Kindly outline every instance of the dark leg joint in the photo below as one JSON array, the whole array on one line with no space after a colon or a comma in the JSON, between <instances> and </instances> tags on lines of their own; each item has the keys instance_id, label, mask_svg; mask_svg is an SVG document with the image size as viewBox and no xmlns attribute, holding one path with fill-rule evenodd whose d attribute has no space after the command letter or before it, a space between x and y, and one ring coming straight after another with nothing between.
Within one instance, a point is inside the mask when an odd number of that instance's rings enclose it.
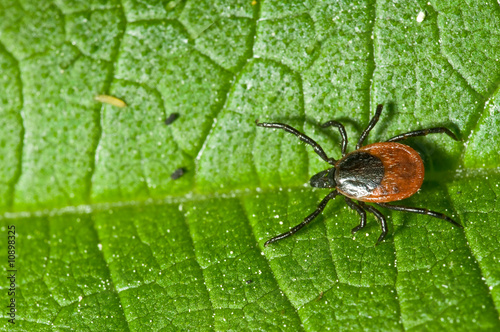
<instances>
[{"instance_id":1,"label":"dark leg joint","mask_svg":"<svg viewBox=\"0 0 500 332\"><path fill-rule=\"evenodd\" d=\"M338 192L336 190L329 193L320 203L317 209L311 214L305 218L303 222L299 224L294 227L289 231L281 234L267 241L264 245L265 248L270 244L277 241L288 237L294 234L298 231L305 226L320 214L324 209L329 201L337 196Z\"/></svg>"},{"instance_id":2,"label":"dark leg joint","mask_svg":"<svg viewBox=\"0 0 500 332\"><path fill-rule=\"evenodd\" d=\"M360 223L360 224L351 230L352 234L354 234L366 226L366 213L364 209L349 198L345 196L345 200L348 206L356 211L357 211L361 218Z\"/></svg>"},{"instance_id":3,"label":"dark leg joint","mask_svg":"<svg viewBox=\"0 0 500 332\"><path fill-rule=\"evenodd\" d=\"M362 145L369 133L376 124L378 121L381 114L383 108L382 104L377 105L377 106L375 114L371 120L368 126L363 132L358 141L358 143L356 146L356 150L358 150Z\"/></svg>"},{"instance_id":4,"label":"dark leg joint","mask_svg":"<svg viewBox=\"0 0 500 332\"><path fill-rule=\"evenodd\" d=\"M282 129L296 136L301 140L307 144L311 145L316 153L325 161L332 165L334 165L336 161L334 158L329 158L319 144L311 138L304 134L300 132L296 129L286 124L280 123L260 123L256 119L256 125L260 127Z\"/></svg>"},{"instance_id":5,"label":"dark leg joint","mask_svg":"<svg viewBox=\"0 0 500 332\"><path fill-rule=\"evenodd\" d=\"M342 156L345 156L348 142L347 133L346 135L345 127L340 123L336 121L328 121L321 126L325 128L329 126L333 126L337 128L338 128L339 131L342 138L341 144L341 148Z\"/></svg>"},{"instance_id":6,"label":"dark leg joint","mask_svg":"<svg viewBox=\"0 0 500 332\"><path fill-rule=\"evenodd\" d=\"M367 205L360 201L360 205L367 210L375 215L378 220L380 221L382 232L377 241L376 245L383 241L388 232L388 229L386 220L383 214L375 208L369 205Z\"/></svg>"},{"instance_id":7,"label":"dark leg joint","mask_svg":"<svg viewBox=\"0 0 500 332\"><path fill-rule=\"evenodd\" d=\"M438 128L433 128L418 130L398 135L387 140L387 142L395 142L404 140L408 138L422 136L427 136L428 134L439 133L443 133L455 140L458 141L458 139L455 134L448 129L444 127L436 127Z\"/></svg>"},{"instance_id":8,"label":"dark leg joint","mask_svg":"<svg viewBox=\"0 0 500 332\"><path fill-rule=\"evenodd\" d=\"M465 228L463 226L447 216L441 213L433 211L423 208L418 208L395 205L391 205L386 203L377 203L377 205L390 209L398 211L408 212L420 214L427 215L444 220L458 227L463 228Z\"/></svg>"}]
</instances>

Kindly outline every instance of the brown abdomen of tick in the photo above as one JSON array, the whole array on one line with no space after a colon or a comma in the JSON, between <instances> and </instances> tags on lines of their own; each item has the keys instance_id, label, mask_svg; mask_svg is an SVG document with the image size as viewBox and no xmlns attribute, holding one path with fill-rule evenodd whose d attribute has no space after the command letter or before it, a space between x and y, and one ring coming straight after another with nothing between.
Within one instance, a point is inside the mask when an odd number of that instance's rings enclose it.
<instances>
[{"instance_id":1,"label":"brown abdomen of tick","mask_svg":"<svg viewBox=\"0 0 500 332\"><path fill-rule=\"evenodd\" d=\"M416 193L423 183L424 169L422 159L416 151L407 145L393 142L383 142L368 145L347 155L336 164L336 173L337 189L346 196L360 201L371 202L390 202L405 199ZM361 162L360 158L367 161Z\"/></svg>"}]
</instances>

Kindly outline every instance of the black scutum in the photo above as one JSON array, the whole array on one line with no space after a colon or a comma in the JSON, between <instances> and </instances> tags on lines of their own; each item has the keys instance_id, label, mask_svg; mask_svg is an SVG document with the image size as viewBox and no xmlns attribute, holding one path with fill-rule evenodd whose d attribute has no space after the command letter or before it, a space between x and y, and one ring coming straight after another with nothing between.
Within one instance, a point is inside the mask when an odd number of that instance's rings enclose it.
<instances>
[{"instance_id":1,"label":"black scutum","mask_svg":"<svg viewBox=\"0 0 500 332\"><path fill-rule=\"evenodd\" d=\"M384 176L384 167L382 161L377 157L365 152L355 152L348 155L343 159L339 163L336 167L337 169L335 176L338 190L351 197L364 197L369 195L375 188L379 186Z\"/></svg>"}]
</instances>

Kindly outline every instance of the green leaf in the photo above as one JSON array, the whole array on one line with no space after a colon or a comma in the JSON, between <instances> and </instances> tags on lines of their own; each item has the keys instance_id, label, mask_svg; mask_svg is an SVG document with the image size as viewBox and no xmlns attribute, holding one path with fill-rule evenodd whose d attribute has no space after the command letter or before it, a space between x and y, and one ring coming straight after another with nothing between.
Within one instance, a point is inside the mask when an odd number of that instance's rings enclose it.
<instances>
[{"instance_id":1,"label":"green leaf","mask_svg":"<svg viewBox=\"0 0 500 332\"><path fill-rule=\"evenodd\" d=\"M496 2L446 3L442 2L221 0L211 1L110 0L70 1L0 0L0 230L4 234L1 255L0 329L25 331L74 330L82 331L277 330L397 330L491 331L500 329L500 94L500 8ZM371 213L366 228L352 236L351 229L360 223L359 216L338 196L313 222L292 237L264 247L265 241L304 221L328 192L308 186L309 177L329 167L313 150L288 133L256 127L255 120L286 122L320 142L329 156L340 158L340 134L319 124L334 119L346 125L351 152L379 103L384 104L383 115L365 143L380 142L405 131L442 126L448 127L462 139L457 142L442 134L404 141L419 152L426 166L425 182L420 192L400 204L426 208L448 215L466 227L458 230L439 218L380 209L390 223L386 241L375 247L381 229ZM128 106L123 108L97 102L94 97L104 94L122 99ZM11 322L9 303L15 298L15 326ZM180 117L168 126L163 121L174 112ZM181 167L186 173L175 181L170 175ZM422 23L415 20L420 11L426 15ZM7 236L15 228L15 242ZM8 253L15 249L15 261Z\"/></svg>"}]
</instances>

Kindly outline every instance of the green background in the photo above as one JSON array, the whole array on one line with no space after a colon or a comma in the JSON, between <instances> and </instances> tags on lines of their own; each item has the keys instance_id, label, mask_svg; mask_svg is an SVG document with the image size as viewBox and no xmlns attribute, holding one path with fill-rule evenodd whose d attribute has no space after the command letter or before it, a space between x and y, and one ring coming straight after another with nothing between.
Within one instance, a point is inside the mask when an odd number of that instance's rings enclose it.
<instances>
[{"instance_id":1,"label":"green background","mask_svg":"<svg viewBox=\"0 0 500 332\"><path fill-rule=\"evenodd\" d=\"M0 330L63 331L292 330L448 331L500 330L500 91L500 5L495 1L300 1L202 0L198 1L82 0L0 0L0 229L3 234L0 255ZM427 171L422 191L402 203L443 212L465 225L464 231L432 217L380 210L389 218L389 233L382 245L373 246L381 231L374 217L369 213L367 228L354 236L349 231L359 223L359 216L337 197L318 219L295 236L264 249L264 241L300 223L328 192L309 188L308 177L329 167L309 148L287 133L257 128L254 120L287 122L316 139L332 157L340 157L339 136L335 129L320 129L319 124L333 118L346 124L351 149L379 103L386 105L381 119L367 141L378 142L400 133L428 127L446 126L461 137L458 143L441 134L406 141L421 153ZM17 313L15 327L7 322L7 225L16 225ZM94 101L97 94L109 94L124 100L129 106L121 109ZM169 176L180 166L188 172L175 182ZM181 116L168 127L162 121L173 111ZM419 12L427 13L424 22L415 21Z\"/></svg>"}]
</instances>

